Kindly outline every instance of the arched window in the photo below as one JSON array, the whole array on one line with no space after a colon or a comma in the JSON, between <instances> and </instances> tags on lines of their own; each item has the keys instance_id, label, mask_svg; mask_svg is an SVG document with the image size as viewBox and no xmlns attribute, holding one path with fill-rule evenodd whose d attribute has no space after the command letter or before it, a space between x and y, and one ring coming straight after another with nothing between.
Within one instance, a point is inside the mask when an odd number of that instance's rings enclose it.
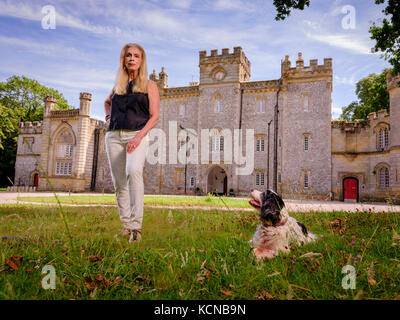
<instances>
[{"instance_id":1,"label":"arched window","mask_svg":"<svg viewBox=\"0 0 400 320\"><path fill-rule=\"evenodd\" d=\"M219 151L224 151L224 138L222 134L221 136L221 130L215 128L210 132L212 132L211 141L211 150L216 152Z\"/></svg>"},{"instance_id":2,"label":"arched window","mask_svg":"<svg viewBox=\"0 0 400 320\"><path fill-rule=\"evenodd\" d=\"M377 145L377 149L381 151L387 149L389 145L389 129L387 126L387 124L380 124L378 128L376 128L376 133Z\"/></svg>"},{"instance_id":3,"label":"arched window","mask_svg":"<svg viewBox=\"0 0 400 320\"><path fill-rule=\"evenodd\" d=\"M214 105L214 112L217 113L222 113L222 99L217 98L216 100L215 98Z\"/></svg>"},{"instance_id":4,"label":"arched window","mask_svg":"<svg viewBox=\"0 0 400 320\"><path fill-rule=\"evenodd\" d=\"M387 167L383 167L379 169L379 187L384 188L388 188L389 186L389 170Z\"/></svg>"},{"instance_id":5,"label":"arched window","mask_svg":"<svg viewBox=\"0 0 400 320\"><path fill-rule=\"evenodd\" d=\"M218 91L214 96L212 100L213 101L214 113L222 113L223 111L223 98L222 96Z\"/></svg>"},{"instance_id":6,"label":"arched window","mask_svg":"<svg viewBox=\"0 0 400 320\"><path fill-rule=\"evenodd\" d=\"M72 173L72 169L73 147L73 138L71 134L68 130L63 130L56 140L55 149L55 175L70 176Z\"/></svg>"}]
</instances>

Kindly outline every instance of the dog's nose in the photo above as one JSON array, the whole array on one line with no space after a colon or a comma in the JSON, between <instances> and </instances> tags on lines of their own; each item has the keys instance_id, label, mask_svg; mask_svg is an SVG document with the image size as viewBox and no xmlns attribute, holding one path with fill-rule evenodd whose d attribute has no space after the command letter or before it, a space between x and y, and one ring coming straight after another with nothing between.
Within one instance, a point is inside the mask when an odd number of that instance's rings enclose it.
<instances>
[{"instance_id":1,"label":"dog's nose","mask_svg":"<svg viewBox=\"0 0 400 320\"><path fill-rule=\"evenodd\" d=\"M250 192L253 192L254 190L255 189L251 189Z\"/></svg>"}]
</instances>

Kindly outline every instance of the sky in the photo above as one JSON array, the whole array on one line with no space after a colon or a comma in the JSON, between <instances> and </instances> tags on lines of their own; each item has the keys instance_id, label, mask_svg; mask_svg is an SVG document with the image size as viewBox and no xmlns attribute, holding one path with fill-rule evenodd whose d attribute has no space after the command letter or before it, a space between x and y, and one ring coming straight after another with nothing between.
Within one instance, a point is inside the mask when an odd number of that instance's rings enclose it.
<instances>
[{"instance_id":1,"label":"sky","mask_svg":"<svg viewBox=\"0 0 400 320\"><path fill-rule=\"evenodd\" d=\"M311 0L311 5L303 11L293 11L285 21L275 21L276 11L272 0L109 0L48 0L12 1L0 0L0 82L14 75L36 79L40 84L59 90L72 106L79 107L79 92L88 92L92 94L90 116L104 120L104 101L113 87L118 66L120 52L125 43L140 43L146 50L148 73L154 69L159 73L164 66L168 77L168 87L188 86L190 81L199 81L199 51L206 50L208 56L211 50L227 48L232 52L234 47L240 46L251 63L251 81L280 79L280 62L287 54L294 67L298 52L302 52L305 65L309 65L309 59L318 59L318 64L323 64L323 58L333 58L332 118L337 119L341 113L341 108L356 100L355 85L358 80L372 73L379 73L390 65L377 53L370 53L374 43L368 31L373 21L379 26L384 16L381 12L385 5L376 5L374 0ZM56 15L51 16L46 6L52 6Z\"/></svg>"}]
</instances>

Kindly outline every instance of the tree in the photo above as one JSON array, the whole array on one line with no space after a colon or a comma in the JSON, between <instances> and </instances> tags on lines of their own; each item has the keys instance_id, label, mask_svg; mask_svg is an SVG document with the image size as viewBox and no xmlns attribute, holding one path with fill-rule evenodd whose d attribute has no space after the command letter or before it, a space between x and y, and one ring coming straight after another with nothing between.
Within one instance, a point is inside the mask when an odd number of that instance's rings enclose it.
<instances>
[{"instance_id":1,"label":"tree","mask_svg":"<svg viewBox=\"0 0 400 320\"><path fill-rule=\"evenodd\" d=\"M371 34L371 39L376 41L375 47L372 49L376 52L383 52L383 57L393 66L392 75L396 75L400 73L400 2L397 0L389 0L386 8L382 12L387 16L391 15L390 21L384 18L381 27L377 26L373 23L369 31ZM375 4L381 4L385 2L385 0L375 0Z\"/></svg>"},{"instance_id":2,"label":"tree","mask_svg":"<svg viewBox=\"0 0 400 320\"><path fill-rule=\"evenodd\" d=\"M0 103L6 107L12 109L20 109L22 112L21 116L21 121L39 121L43 119L44 99L47 96L55 96L57 100L55 108L58 109L66 109L70 108L67 102L62 95L57 90L43 86L38 81L22 76L20 77L16 76L12 76L5 81L0 83Z\"/></svg>"},{"instance_id":3,"label":"tree","mask_svg":"<svg viewBox=\"0 0 400 320\"><path fill-rule=\"evenodd\" d=\"M370 112L376 112L382 109L386 109L389 113L390 109L389 94L387 93L386 78L386 73L389 69L385 69L380 75L371 74L357 82L355 92L357 95L359 101L352 101L347 107L343 107L340 119L345 120L352 121L356 119L367 119Z\"/></svg>"},{"instance_id":4,"label":"tree","mask_svg":"<svg viewBox=\"0 0 400 320\"><path fill-rule=\"evenodd\" d=\"M400 0L375 0L375 4L379 5L380 4L386 3L386 8L381 11L388 17L383 19L382 26L377 26L374 22L369 30L370 38L376 41L376 43L373 49L374 52L382 52L384 58L393 66L392 75L394 76L400 73ZM305 6L309 7L311 1L307 0L274 0L274 6L276 7L277 13L275 20L283 20L289 16L292 8L293 9L303 10Z\"/></svg>"},{"instance_id":5,"label":"tree","mask_svg":"<svg viewBox=\"0 0 400 320\"><path fill-rule=\"evenodd\" d=\"M0 186L10 185L9 179L13 180L16 154L17 148L18 126L20 121L41 121L43 117L44 103L44 98L48 95L55 96L57 100L56 109L67 109L71 108L61 94L57 90L45 87L35 80L22 76L14 76L9 78L4 82L0 82Z\"/></svg>"}]
</instances>

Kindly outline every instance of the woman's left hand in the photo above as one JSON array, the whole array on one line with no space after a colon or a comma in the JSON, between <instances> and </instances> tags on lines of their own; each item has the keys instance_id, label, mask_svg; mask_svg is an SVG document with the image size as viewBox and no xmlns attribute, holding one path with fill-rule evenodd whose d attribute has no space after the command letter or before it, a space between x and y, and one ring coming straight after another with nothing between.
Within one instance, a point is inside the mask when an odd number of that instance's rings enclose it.
<instances>
[{"instance_id":1,"label":"woman's left hand","mask_svg":"<svg viewBox=\"0 0 400 320\"><path fill-rule=\"evenodd\" d=\"M131 139L129 141L126 148L127 153L130 153L134 151L139 145L142 139L142 137L138 134L136 134L135 137L134 137Z\"/></svg>"}]
</instances>

